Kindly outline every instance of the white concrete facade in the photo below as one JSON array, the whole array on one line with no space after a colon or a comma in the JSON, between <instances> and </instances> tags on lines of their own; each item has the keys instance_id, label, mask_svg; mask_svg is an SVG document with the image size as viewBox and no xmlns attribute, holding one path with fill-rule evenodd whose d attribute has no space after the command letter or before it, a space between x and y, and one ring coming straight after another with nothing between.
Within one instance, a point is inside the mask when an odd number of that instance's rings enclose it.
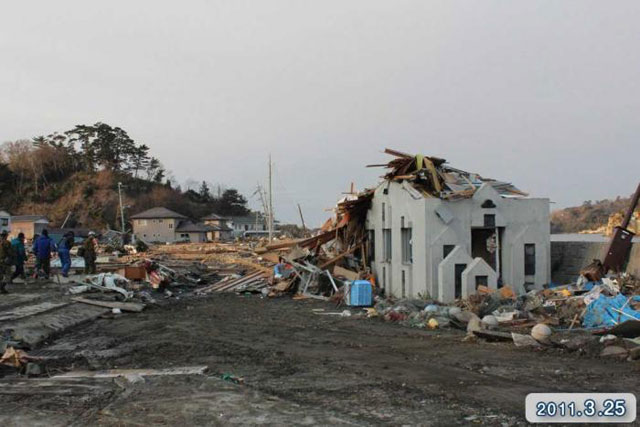
<instances>
[{"instance_id":1,"label":"white concrete facade","mask_svg":"<svg viewBox=\"0 0 640 427\"><path fill-rule=\"evenodd\" d=\"M425 197L407 182L382 182L376 190L367 217L367 228L374 236L374 258L371 262L372 271L376 274L378 283L389 293L397 297L429 296L445 302L471 294L480 283L491 288L497 287L499 276L502 283L510 286L519 294L528 289L539 289L550 280L550 244L549 199L540 198L502 197L488 182L479 188L471 198L453 201ZM391 234L391 259L387 259L383 234ZM409 234L412 259L403 258L403 242L406 250ZM411 228L409 232L402 233L401 228Z\"/></svg>"}]
</instances>

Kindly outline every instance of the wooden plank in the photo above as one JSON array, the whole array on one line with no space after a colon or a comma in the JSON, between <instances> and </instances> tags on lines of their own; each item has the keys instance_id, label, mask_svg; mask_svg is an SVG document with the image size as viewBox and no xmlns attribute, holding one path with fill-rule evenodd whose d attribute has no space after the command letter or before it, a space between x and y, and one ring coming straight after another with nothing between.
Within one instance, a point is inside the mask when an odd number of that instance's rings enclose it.
<instances>
[{"instance_id":1,"label":"wooden plank","mask_svg":"<svg viewBox=\"0 0 640 427\"><path fill-rule=\"evenodd\" d=\"M116 308L120 309L124 311L135 312L141 312L145 308L144 304L133 303L117 302L99 301L80 297L71 298L73 301L82 303L92 305L109 308Z\"/></svg>"},{"instance_id":2,"label":"wooden plank","mask_svg":"<svg viewBox=\"0 0 640 427\"><path fill-rule=\"evenodd\" d=\"M245 276L242 280L231 282L222 287L219 288L214 291L216 292L221 292L226 291L237 286L250 282L259 277L264 273L261 272L256 272L256 273L249 276Z\"/></svg>"},{"instance_id":3,"label":"wooden plank","mask_svg":"<svg viewBox=\"0 0 640 427\"><path fill-rule=\"evenodd\" d=\"M356 245L355 245L351 247L351 248L335 257L318 266L318 268L322 270L325 269L331 265L334 264L341 259L350 254L354 252L360 246Z\"/></svg>"},{"instance_id":4,"label":"wooden plank","mask_svg":"<svg viewBox=\"0 0 640 427\"><path fill-rule=\"evenodd\" d=\"M336 276L340 276L344 277L349 280L353 281L359 279L359 273L339 266L335 266L333 270L333 275Z\"/></svg>"},{"instance_id":5,"label":"wooden plank","mask_svg":"<svg viewBox=\"0 0 640 427\"><path fill-rule=\"evenodd\" d=\"M190 366L186 367L182 367L163 369L116 369L96 371L73 371L53 376L49 379L55 380L57 379L80 378L112 378L124 376L129 376L133 375L138 376L164 376L187 375L199 375L204 374L208 370L208 366Z\"/></svg>"},{"instance_id":6,"label":"wooden plank","mask_svg":"<svg viewBox=\"0 0 640 427\"><path fill-rule=\"evenodd\" d=\"M56 309L70 304L66 302L60 303L54 303L46 301L39 304L19 307L12 310L0 313L0 321L6 321L19 319L42 313Z\"/></svg>"},{"instance_id":7,"label":"wooden plank","mask_svg":"<svg viewBox=\"0 0 640 427\"><path fill-rule=\"evenodd\" d=\"M251 273L250 273L240 277L230 280L228 280L223 283L219 282L213 286L212 290L216 290L230 285L234 285L238 283L248 279L256 276L261 273L260 271L256 271Z\"/></svg>"},{"instance_id":8,"label":"wooden plank","mask_svg":"<svg viewBox=\"0 0 640 427\"><path fill-rule=\"evenodd\" d=\"M262 259L273 263L277 263L279 262L280 254L276 252L268 252L261 255Z\"/></svg>"},{"instance_id":9,"label":"wooden plank","mask_svg":"<svg viewBox=\"0 0 640 427\"><path fill-rule=\"evenodd\" d=\"M226 289L217 291L218 292L235 292L239 290L243 289L252 285L260 282L264 280L265 279L260 278L256 278L249 281L227 288Z\"/></svg>"}]
</instances>

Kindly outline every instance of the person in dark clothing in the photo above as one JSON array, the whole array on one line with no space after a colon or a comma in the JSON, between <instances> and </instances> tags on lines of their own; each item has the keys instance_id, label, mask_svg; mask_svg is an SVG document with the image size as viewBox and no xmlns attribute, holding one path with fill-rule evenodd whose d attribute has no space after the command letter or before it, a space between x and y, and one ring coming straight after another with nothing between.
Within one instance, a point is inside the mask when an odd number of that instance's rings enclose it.
<instances>
[{"instance_id":1,"label":"person in dark clothing","mask_svg":"<svg viewBox=\"0 0 640 427\"><path fill-rule=\"evenodd\" d=\"M83 245L83 256L85 261L85 265L84 274L96 274L97 244L97 240L94 232L90 231L88 236Z\"/></svg>"},{"instance_id":2,"label":"person in dark clothing","mask_svg":"<svg viewBox=\"0 0 640 427\"><path fill-rule=\"evenodd\" d=\"M39 264L39 269L44 272L45 279L49 279L50 273L50 263L51 255L55 250L55 245L48 235L48 230L43 230L42 234L36 241L34 248L38 264Z\"/></svg>"},{"instance_id":3,"label":"person in dark clothing","mask_svg":"<svg viewBox=\"0 0 640 427\"><path fill-rule=\"evenodd\" d=\"M36 244L38 239L40 235L36 233L33 237L32 241L31 252L33 255L35 260L34 264L34 271L32 277L33 279L37 279L38 275L38 272L40 269L39 263L36 252Z\"/></svg>"},{"instance_id":4,"label":"person in dark clothing","mask_svg":"<svg viewBox=\"0 0 640 427\"><path fill-rule=\"evenodd\" d=\"M61 271L63 277L68 277L68 274L71 267L71 259L70 250L74 245L75 241L73 232L69 232L65 234L58 244L58 253L61 263L62 268Z\"/></svg>"},{"instance_id":5,"label":"person in dark clothing","mask_svg":"<svg viewBox=\"0 0 640 427\"><path fill-rule=\"evenodd\" d=\"M14 254L12 244L7 240L8 234L7 230L3 230L0 234L0 294L7 294L6 286L11 281L11 268L14 262Z\"/></svg>"},{"instance_id":6,"label":"person in dark clothing","mask_svg":"<svg viewBox=\"0 0 640 427\"><path fill-rule=\"evenodd\" d=\"M27 256L24 243L25 243L25 237L24 233L20 232L17 237L12 240L11 243L15 257L15 271L11 277L11 281L16 278L19 277L23 279L26 283L26 277L24 269L24 264L27 258Z\"/></svg>"}]
</instances>

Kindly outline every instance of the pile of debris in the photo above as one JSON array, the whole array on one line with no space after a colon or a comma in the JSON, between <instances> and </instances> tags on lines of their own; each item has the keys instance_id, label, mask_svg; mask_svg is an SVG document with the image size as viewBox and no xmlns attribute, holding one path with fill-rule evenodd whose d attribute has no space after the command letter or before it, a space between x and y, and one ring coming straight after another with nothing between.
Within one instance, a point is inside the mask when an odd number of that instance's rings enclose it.
<instances>
[{"instance_id":1,"label":"pile of debris","mask_svg":"<svg viewBox=\"0 0 640 427\"><path fill-rule=\"evenodd\" d=\"M510 183L484 178L479 175L447 166L445 159L420 155L413 155L386 148L384 152L397 158L385 164L368 165L368 167L384 167L391 170L383 177L390 181L409 181L424 197L436 197L451 200L471 197L484 183L488 183L501 194L508 194L516 196L528 196Z\"/></svg>"},{"instance_id":2,"label":"pile of debris","mask_svg":"<svg viewBox=\"0 0 640 427\"><path fill-rule=\"evenodd\" d=\"M261 260L269 261L275 264L273 276L274 280L268 294L272 297L288 293L300 292L302 296L327 300L340 294L340 290L347 284L358 279L371 280L373 286L373 278L366 264L369 249L364 224L373 194L371 189L358 194L353 191L339 202L334 211L334 216L326 222L315 236L301 239L276 242L255 249Z\"/></svg>"},{"instance_id":3,"label":"pile of debris","mask_svg":"<svg viewBox=\"0 0 640 427\"><path fill-rule=\"evenodd\" d=\"M466 340L479 338L490 341L512 342L519 347L551 347L584 352L600 352L601 355L632 359L640 359L640 280L625 273L601 278L597 281L589 281L584 275L574 284L533 291L518 297L508 285L495 291L480 285L477 293L465 300L459 300L448 306L432 300L377 298L374 307L366 310L366 317L374 317L416 328L428 329L453 328L461 329L467 332Z\"/></svg>"}]
</instances>

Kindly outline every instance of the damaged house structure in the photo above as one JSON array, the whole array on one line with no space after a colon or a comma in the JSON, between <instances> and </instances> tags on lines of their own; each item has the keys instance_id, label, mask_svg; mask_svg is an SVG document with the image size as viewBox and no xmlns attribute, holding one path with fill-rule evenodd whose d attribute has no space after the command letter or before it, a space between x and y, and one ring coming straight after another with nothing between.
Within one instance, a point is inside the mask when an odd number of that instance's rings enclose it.
<instances>
[{"instance_id":1,"label":"damaged house structure","mask_svg":"<svg viewBox=\"0 0 640 427\"><path fill-rule=\"evenodd\" d=\"M419 155L415 156L387 149L386 153L395 156L395 160L381 166L391 169L376 188L360 194L352 203L366 199L368 206L365 223L368 253L366 257L370 268L377 278L377 284L396 297L415 297L426 294L445 303L474 294L479 285L494 289L508 284L518 293L541 288L550 281L550 245L549 200L545 198L531 198L509 183L484 178L479 175L449 167L444 159Z\"/></svg>"}]
</instances>

